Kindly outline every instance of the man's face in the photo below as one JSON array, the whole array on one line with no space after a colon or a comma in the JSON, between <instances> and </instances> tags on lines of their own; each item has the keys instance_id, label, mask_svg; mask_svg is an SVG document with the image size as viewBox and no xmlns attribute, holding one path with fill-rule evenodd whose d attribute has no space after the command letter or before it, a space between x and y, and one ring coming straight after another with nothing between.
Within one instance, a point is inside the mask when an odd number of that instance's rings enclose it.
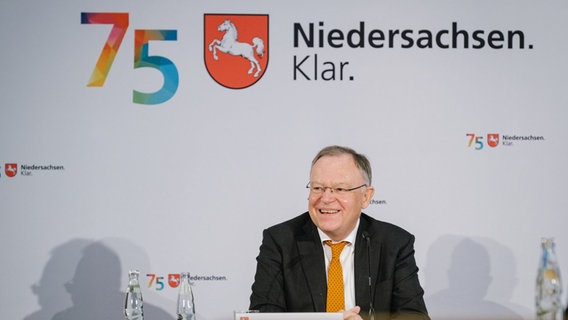
<instances>
[{"instance_id":1,"label":"man's face","mask_svg":"<svg viewBox=\"0 0 568 320\"><path fill-rule=\"evenodd\" d=\"M344 239L354 228L361 213L362 209L367 207L374 193L374 188L370 186L339 194L331 191L327 187L348 189L360 186L366 183L360 171L357 167L353 158L350 154L342 154L337 156L326 156L319 159L312 167L310 177L310 185L315 186L326 187L323 193L316 194L310 191L308 210L311 218L315 225L328 235L332 239L336 241Z\"/></svg>"}]
</instances>

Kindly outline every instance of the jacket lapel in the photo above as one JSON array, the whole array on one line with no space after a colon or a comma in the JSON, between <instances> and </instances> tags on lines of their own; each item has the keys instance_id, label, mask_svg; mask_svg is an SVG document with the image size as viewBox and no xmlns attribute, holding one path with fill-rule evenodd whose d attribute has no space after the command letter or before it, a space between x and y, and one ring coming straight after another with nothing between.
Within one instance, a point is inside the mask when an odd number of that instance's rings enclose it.
<instances>
[{"instance_id":1,"label":"jacket lapel","mask_svg":"<svg viewBox=\"0 0 568 320\"><path fill-rule=\"evenodd\" d=\"M360 306L365 310L369 309L371 297L371 293L370 288L375 288L377 280L380 251L380 243L374 229L371 228L365 214L362 214L361 217L355 245L355 259L354 263L355 273L355 294L356 304ZM369 244L363 236L364 232L368 235L370 239ZM371 278L371 284L369 284L369 275ZM369 258L371 259L370 264L369 263Z\"/></svg>"},{"instance_id":2,"label":"jacket lapel","mask_svg":"<svg viewBox=\"0 0 568 320\"><path fill-rule=\"evenodd\" d=\"M297 244L299 252L302 257L302 267L305 273L306 280L314 305L314 312L325 312L326 291L327 289L324 257L319 236L316 228L310 220L304 227L304 232L302 236L298 237Z\"/></svg>"}]
</instances>

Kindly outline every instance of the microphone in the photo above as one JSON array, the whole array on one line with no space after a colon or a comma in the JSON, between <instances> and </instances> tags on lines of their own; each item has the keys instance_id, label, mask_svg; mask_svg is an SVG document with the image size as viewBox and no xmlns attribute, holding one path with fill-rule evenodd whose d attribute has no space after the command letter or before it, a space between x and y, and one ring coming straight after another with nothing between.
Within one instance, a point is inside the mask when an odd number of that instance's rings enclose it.
<instances>
[{"instance_id":1,"label":"microphone","mask_svg":"<svg viewBox=\"0 0 568 320\"><path fill-rule=\"evenodd\" d=\"M369 308L369 316L370 320L374 320L374 313L375 315L374 306L374 296L372 288L371 267L371 263L370 246L371 238L368 232L364 231L361 236L366 240L367 245L368 271L368 277L369 295L370 299Z\"/></svg>"}]
</instances>

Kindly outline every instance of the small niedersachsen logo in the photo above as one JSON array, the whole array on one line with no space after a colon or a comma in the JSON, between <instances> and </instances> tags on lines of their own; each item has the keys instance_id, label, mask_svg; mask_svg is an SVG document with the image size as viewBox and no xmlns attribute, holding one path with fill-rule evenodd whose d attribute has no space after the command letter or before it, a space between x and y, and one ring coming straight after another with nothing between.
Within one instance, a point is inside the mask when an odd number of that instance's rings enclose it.
<instances>
[{"instance_id":1,"label":"small niedersachsen logo","mask_svg":"<svg viewBox=\"0 0 568 320\"><path fill-rule=\"evenodd\" d=\"M5 166L5 172L6 176L11 177L12 177L16 176L17 172L17 164L15 163L6 163Z\"/></svg>"}]
</instances>

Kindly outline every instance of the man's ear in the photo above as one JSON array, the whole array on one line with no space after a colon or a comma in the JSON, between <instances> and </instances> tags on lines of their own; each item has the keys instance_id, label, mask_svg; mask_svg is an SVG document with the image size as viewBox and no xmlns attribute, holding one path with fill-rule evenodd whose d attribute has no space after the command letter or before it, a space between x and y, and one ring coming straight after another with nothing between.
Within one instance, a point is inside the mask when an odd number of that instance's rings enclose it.
<instances>
[{"instance_id":1,"label":"man's ear","mask_svg":"<svg viewBox=\"0 0 568 320\"><path fill-rule=\"evenodd\" d=\"M373 186L369 186L365 188L362 206L362 208L367 208L373 198L373 196L375 192L375 188Z\"/></svg>"}]
</instances>

